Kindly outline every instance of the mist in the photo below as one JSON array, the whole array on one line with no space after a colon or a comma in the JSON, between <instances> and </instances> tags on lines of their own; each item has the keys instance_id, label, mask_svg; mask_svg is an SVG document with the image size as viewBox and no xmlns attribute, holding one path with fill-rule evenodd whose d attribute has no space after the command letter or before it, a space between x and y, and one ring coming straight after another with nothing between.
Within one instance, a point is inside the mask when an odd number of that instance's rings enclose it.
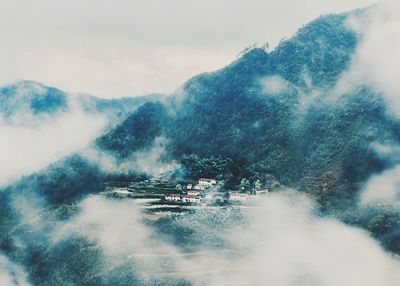
<instances>
[{"instance_id":1,"label":"mist","mask_svg":"<svg viewBox=\"0 0 400 286\"><path fill-rule=\"evenodd\" d=\"M337 86L344 92L353 91L362 86L367 86L383 97L387 105L388 115L395 120L400 119L400 85L397 74L400 69L400 58L397 53L400 49L400 40L397 33L400 29L400 2L390 0L353 15L348 22L348 26L356 32L359 38L359 42L349 70L344 74ZM377 153L384 161L388 162L391 167L379 174L374 174L366 183L360 196L360 205L363 206L375 207L384 205L389 206L398 206L400 191L400 186L399 175L400 167L398 164L398 150L400 146L394 145L390 142L380 142L371 144Z\"/></svg>"},{"instance_id":2,"label":"mist","mask_svg":"<svg viewBox=\"0 0 400 286\"><path fill-rule=\"evenodd\" d=\"M104 129L106 122L104 118L86 114L77 107L72 107L70 110L51 116L36 118L24 112L17 116L13 116L13 122L9 123L0 117L0 156L2 159L0 162L0 185L8 184L18 179L23 175L28 175L45 167L49 164L69 154L84 148L96 138Z\"/></svg>"},{"instance_id":3,"label":"mist","mask_svg":"<svg viewBox=\"0 0 400 286\"><path fill-rule=\"evenodd\" d=\"M96 196L90 197L80 203L81 212L76 216L56 229L52 243L58 243L76 235L83 236L97 242L105 253L108 263L124 264L130 266L131 271L146 283L173 277L177 279L184 279L195 285L264 285L268 284L280 286L295 285L315 285L328 286L351 285L398 285L400 281L400 262L394 257L385 252L365 231L347 226L336 220L318 216L312 200L296 191L285 190L255 201L247 208L240 210L242 217L227 209L201 210L182 215L170 223L186 228L202 239L187 247L180 246L165 238L164 234L147 223L141 210L133 201L110 200ZM217 248L209 241L220 241Z\"/></svg>"},{"instance_id":4,"label":"mist","mask_svg":"<svg viewBox=\"0 0 400 286\"><path fill-rule=\"evenodd\" d=\"M390 110L394 116L400 116L400 99L399 95L400 91L400 86L398 81L397 74L400 69L400 59L397 54L400 49L400 40L397 33L400 29L400 2L390 0L383 3L371 7L354 15L349 19L348 24L349 28L354 30L358 34L359 42L351 66L348 71L344 74L342 80L339 84L345 91L353 90L363 85L373 88L377 92L381 93L386 98Z\"/></svg>"},{"instance_id":5,"label":"mist","mask_svg":"<svg viewBox=\"0 0 400 286\"><path fill-rule=\"evenodd\" d=\"M0 285L9 286L29 286L32 284L28 283L27 277L27 274L24 272L22 268L16 265L3 256L0 256Z\"/></svg>"},{"instance_id":6,"label":"mist","mask_svg":"<svg viewBox=\"0 0 400 286\"><path fill-rule=\"evenodd\" d=\"M374 176L368 181L366 187L365 187L361 197L361 205L367 206L371 206L388 205L393 206L400 207L400 165L392 169L387 170L381 174Z\"/></svg>"},{"instance_id":7,"label":"mist","mask_svg":"<svg viewBox=\"0 0 400 286\"><path fill-rule=\"evenodd\" d=\"M340 222L341 215L332 210L332 217L327 217L312 198L295 190L282 187L261 197L252 196L250 203L239 205L227 203L223 206L208 205L183 207L179 212L157 210L150 212L138 200L109 198L100 194L104 181L99 176L141 174L155 177L172 172L181 166L168 156L168 138L159 136L151 143L122 159L116 157L114 151L97 148L95 139L106 130L107 123L104 117L86 113L73 103L69 102L70 109L52 115L36 117L25 108L11 120L0 118L0 186L11 184L23 176L31 174L72 153L77 154L91 164L97 167L87 171L87 182L75 182L73 175L81 170L74 164L59 167L40 175L45 183L28 183L12 193L1 192L0 218L11 219L4 226L4 253L0 253L0 285L81 285L82 281L97 285L196 285L353 286L400 285L400 262L397 256L387 251L383 242L373 238L372 233ZM398 53L400 46L398 39L400 7L395 1L353 14L347 25L357 33L359 42L349 69L343 74L333 92L328 89L326 103L339 104L329 95L345 96L365 86L382 95L387 102L390 118L396 120L400 117L400 86L396 77L400 67ZM133 57L127 64L123 56L101 61L103 50L88 57L85 53L73 51L66 57L54 54L47 58L67 67L67 79L52 78L45 68L37 76L68 85L82 86L95 90L104 88L102 97L114 92L118 95L143 92L149 86L168 90L189 71L185 63L177 63L173 60L176 56L183 62L195 53L184 48L174 50L177 55L169 58L168 49L155 58L168 58L168 64L160 63L151 56L138 63ZM362 188L351 211L387 206L397 210L400 205L400 183L399 146L390 142L375 142L370 145L385 163L385 169L360 183ZM268 76L258 80L262 96L278 97L289 92L298 95L300 116L325 93L312 85L304 71L306 91L298 89L280 76ZM45 186L47 179L51 186L63 185L75 190L49 203L36 186ZM197 60L206 62L210 53L204 47L197 51ZM90 74L88 83L73 72L83 62L79 75ZM177 65L182 65L186 71L163 75ZM301 117L292 125L302 127L309 117ZM212 62L226 61L219 50ZM32 68L42 59L27 61ZM187 40L192 43L195 33L191 30ZM93 25L80 36L93 33ZM154 78L145 80L154 70L158 71ZM28 70L24 66L25 74L34 74L36 69ZM65 178L72 178L72 185L64 184ZM99 79L112 79L97 86ZM102 15L108 10L103 7L98 12ZM114 54L115 50L110 47L106 53ZM135 82L143 80L144 84L137 87ZM198 71L197 63L189 73ZM151 42L153 38L146 34L146 41ZM90 183L97 186L95 195ZM144 70L141 77L131 78ZM361 20L360 14L367 15L366 20ZM119 45L126 40L117 37ZM104 35L98 36L101 44ZM118 30L115 25L110 30Z\"/></svg>"},{"instance_id":8,"label":"mist","mask_svg":"<svg viewBox=\"0 0 400 286\"><path fill-rule=\"evenodd\" d=\"M177 250L172 246L170 246L154 236L150 228L143 223L139 208L134 201L127 201L111 200L98 196L93 196L86 199L79 204L81 210L80 214L64 224L60 228L56 230L53 239L53 243L59 243L63 240L68 240L75 236L83 236L92 241L95 241L104 253L104 262L108 264L110 268L116 267L120 265L126 265L130 271L140 280L146 281L147 284L153 279L160 279L156 276L168 271L175 271L174 262L174 257L178 256Z\"/></svg>"},{"instance_id":9,"label":"mist","mask_svg":"<svg viewBox=\"0 0 400 286\"><path fill-rule=\"evenodd\" d=\"M168 142L167 138L160 136L162 137L156 137L152 143L144 149L136 152L130 156L121 160L120 160L111 154L96 147L97 146L92 146L81 151L80 154L86 159L100 168L105 174L117 174L128 175L134 173L140 173L155 177L168 173L171 173L177 169L180 165L174 160L169 158L166 149Z\"/></svg>"},{"instance_id":10,"label":"mist","mask_svg":"<svg viewBox=\"0 0 400 286\"><path fill-rule=\"evenodd\" d=\"M392 258L364 231L346 226L337 220L315 216L311 200L296 192L289 190L282 193L271 194L258 207L250 210L248 214L249 227L237 232L234 237L235 241L249 256L243 266L246 280L253 279L255 285L366 285L397 285L400 281L399 268L400 262Z\"/></svg>"}]
</instances>

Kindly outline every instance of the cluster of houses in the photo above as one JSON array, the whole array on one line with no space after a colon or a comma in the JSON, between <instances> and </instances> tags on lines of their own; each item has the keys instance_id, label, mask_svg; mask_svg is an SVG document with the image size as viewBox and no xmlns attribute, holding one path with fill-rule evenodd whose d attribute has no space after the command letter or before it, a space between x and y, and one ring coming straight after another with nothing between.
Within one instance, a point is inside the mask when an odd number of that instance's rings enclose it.
<instances>
[{"instance_id":1,"label":"cluster of houses","mask_svg":"<svg viewBox=\"0 0 400 286\"><path fill-rule=\"evenodd\" d=\"M217 181L214 179L209 179L201 178L196 185L190 184L186 185L186 194L177 194L177 193L165 195L165 200L168 201L173 202L192 203L196 204L201 203L202 199L202 191L203 191L217 185Z\"/></svg>"},{"instance_id":2,"label":"cluster of houses","mask_svg":"<svg viewBox=\"0 0 400 286\"><path fill-rule=\"evenodd\" d=\"M208 201L208 202L212 201L215 196L215 192L204 192L204 191L216 186L218 182L214 179L209 179L201 178L196 185L190 184L186 185L186 193L173 193L165 195L165 201L172 202L191 203L196 204L200 204L201 202ZM234 202L241 202L249 200L254 196L264 195L268 193L268 189L256 189L249 193L237 192L229 192L228 197L229 201Z\"/></svg>"},{"instance_id":3,"label":"cluster of houses","mask_svg":"<svg viewBox=\"0 0 400 286\"><path fill-rule=\"evenodd\" d=\"M194 185L194 186L191 184L189 184L185 187L189 190L191 189L198 190L202 191L206 189L217 185L217 181L214 179L207 179L203 178L198 181L198 184Z\"/></svg>"},{"instance_id":4,"label":"cluster of houses","mask_svg":"<svg viewBox=\"0 0 400 286\"><path fill-rule=\"evenodd\" d=\"M165 200L168 201L173 202L192 203L201 203L201 198L200 194L193 194L189 192L187 193L189 194L171 194L165 195Z\"/></svg>"}]
</instances>

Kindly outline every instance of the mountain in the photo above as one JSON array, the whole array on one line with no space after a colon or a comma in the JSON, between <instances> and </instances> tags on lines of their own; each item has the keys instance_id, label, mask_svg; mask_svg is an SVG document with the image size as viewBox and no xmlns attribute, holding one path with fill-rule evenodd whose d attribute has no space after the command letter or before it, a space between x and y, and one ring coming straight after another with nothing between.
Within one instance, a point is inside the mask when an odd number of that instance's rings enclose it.
<instances>
[{"instance_id":1,"label":"mountain","mask_svg":"<svg viewBox=\"0 0 400 286\"><path fill-rule=\"evenodd\" d=\"M52 87L48 87L36 82L30 81L24 81L0 88L0 111L5 118L11 118L18 115L20 113L28 112L35 115L48 114L53 114L58 112L65 111L68 107L68 99L66 93L62 92L62 91Z\"/></svg>"},{"instance_id":2,"label":"mountain","mask_svg":"<svg viewBox=\"0 0 400 286\"><path fill-rule=\"evenodd\" d=\"M294 37L284 41L271 52L255 47L228 66L217 71L198 75L186 82L180 91L161 101L157 98L129 99L109 101L86 96L75 97L88 112L122 113L123 120L93 141L93 148L112 157L119 163L130 162L138 154L149 151L159 138L164 138L162 160L179 162L180 166L174 175L197 180L200 176L215 177L225 181L225 189L236 188L243 177L253 183L258 179L265 183L272 175L284 185L309 194L318 203L318 215L338 218L347 224L364 228L389 251L400 255L400 216L398 211L387 208L360 208L357 204L362 187L371 176L391 167L392 163L376 153L370 143L400 145L400 121L391 115L383 95L362 84L352 91L339 94L335 88L351 65L358 42L356 34L348 28L346 21L351 14L323 16L300 29ZM19 201L20 196L38 198L50 214L49 225L56 225L79 211L75 204L88 194L99 192L102 183L119 174L109 174L82 154L74 154L3 189L0 212L0 248L4 253L25 265L29 265L30 274L37 285L53 285L66 278L73 285L111 285L109 281L119 280L118 285L131 285L136 282L122 263L108 268L101 263L103 254L93 242L86 238L74 237L61 243L45 245L35 241L36 229L22 224L10 206L12 199ZM27 107L35 114L53 114L68 109L67 95L56 89L30 83L21 83L1 90L2 113L11 117ZM178 234L184 238L195 236L197 230L185 229L180 225L175 225ZM28 86L29 92L22 92L23 100L19 100L19 85ZM54 274L49 269L54 265L63 270L62 274ZM25 238L27 246L22 251L16 246ZM127 179L134 179L144 174L132 172ZM170 224L161 226L171 232ZM53 239L37 235L44 241ZM208 235L197 235L202 239L208 239ZM181 282L173 285L191 285ZM160 283L155 285L172 285Z\"/></svg>"},{"instance_id":3,"label":"mountain","mask_svg":"<svg viewBox=\"0 0 400 286\"><path fill-rule=\"evenodd\" d=\"M118 118L122 118L142 104L146 102L159 100L162 96L158 94L127 98L115 99L103 99L93 96L85 94L75 93L74 94L65 92L53 87L47 86L37 82L31 81L23 81L0 88L0 113L6 121L11 121L17 119L22 116L31 115L32 118L39 118L42 116L53 116L58 115L63 112L67 112L74 108L79 108L86 113L93 114L101 114L106 115L109 119L118 120Z\"/></svg>"},{"instance_id":4,"label":"mountain","mask_svg":"<svg viewBox=\"0 0 400 286\"><path fill-rule=\"evenodd\" d=\"M115 155L128 157L135 152L147 146L151 140L161 136L167 138L169 155L184 164L188 155L202 158L217 157L233 160L232 168L223 174L209 174L229 177L228 185L236 185L241 178L263 179L266 174L273 174L285 185L312 193L324 206L347 207L351 204L360 183L374 173L382 170L387 166L370 147L370 142L399 142L399 122L388 115L386 103L380 95L365 87L361 87L352 94L335 95L333 90L343 72L349 68L357 42L356 35L346 27L348 14L324 16L303 27L293 38L283 42L272 52L257 48L251 50L227 67L215 72L196 76L184 85L182 93L172 95L167 103L150 103L141 107L116 129L96 140L99 147ZM320 187L328 183L328 189ZM336 101L341 104L331 104Z\"/></svg>"},{"instance_id":5,"label":"mountain","mask_svg":"<svg viewBox=\"0 0 400 286\"><path fill-rule=\"evenodd\" d=\"M321 212L340 218L348 223L366 228L390 250L400 253L400 235L395 231L400 225L400 219L396 212L383 209L368 210L367 217L379 220L383 217L390 218L391 224L385 230L370 225L362 209L349 216L350 210L356 210L360 192L367 179L392 166L391 162L378 155L370 143L397 146L400 142L400 121L391 115L384 97L369 87L361 85L351 92L337 94L335 87L349 67L357 45L357 37L346 24L349 14L323 16L302 28L294 37L283 42L272 52L257 48L250 50L230 65L215 72L198 75L185 83L181 92L170 96L167 103L149 103L141 107L116 129L100 137L96 142L99 148L116 156L128 158L134 154L148 148L149 142L159 137L166 138L168 157L181 163L179 173L193 179L199 178L200 174L225 179L227 188L236 188L243 177L254 183L257 179L264 181L272 175L285 185L307 193L319 203ZM208 161L207 169L203 166Z\"/></svg>"}]
</instances>

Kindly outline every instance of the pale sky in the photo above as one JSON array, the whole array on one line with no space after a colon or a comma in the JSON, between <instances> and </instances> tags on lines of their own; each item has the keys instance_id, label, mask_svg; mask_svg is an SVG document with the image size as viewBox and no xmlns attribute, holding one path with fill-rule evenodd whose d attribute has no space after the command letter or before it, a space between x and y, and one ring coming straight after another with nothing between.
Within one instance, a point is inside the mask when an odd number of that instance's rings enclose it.
<instances>
[{"instance_id":1,"label":"pale sky","mask_svg":"<svg viewBox=\"0 0 400 286\"><path fill-rule=\"evenodd\" d=\"M368 6L381 0L141 0L71 0L67 1L49 0L0 0L0 32L1 36L0 49L0 84L2 85L25 79L34 80L72 92L79 91L106 98L141 95L154 92L169 93L176 89L189 78L199 73L220 68L232 61L243 48L257 42L261 44L268 42L272 47L278 43L281 38L290 36L303 25L322 14L341 12Z\"/></svg>"}]
</instances>

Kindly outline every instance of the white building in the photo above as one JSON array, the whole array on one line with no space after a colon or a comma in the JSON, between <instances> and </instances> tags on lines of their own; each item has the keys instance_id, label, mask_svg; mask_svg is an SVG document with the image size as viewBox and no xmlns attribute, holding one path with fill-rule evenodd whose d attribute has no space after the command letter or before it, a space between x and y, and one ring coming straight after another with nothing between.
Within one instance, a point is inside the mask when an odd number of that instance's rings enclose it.
<instances>
[{"instance_id":1,"label":"white building","mask_svg":"<svg viewBox=\"0 0 400 286\"><path fill-rule=\"evenodd\" d=\"M182 196L182 202L187 203L201 203L201 198L199 196L185 195L187 196Z\"/></svg>"},{"instance_id":2,"label":"white building","mask_svg":"<svg viewBox=\"0 0 400 286\"><path fill-rule=\"evenodd\" d=\"M203 178L199 180L198 184L202 186L210 187L216 185L217 183L215 179L209 179Z\"/></svg>"},{"instance_id":3,"label":"white building","mask_svg":"<svg viewBox=\"0 0 400 286\"><path fill-rule=\"evenodd\" d=\"M168 201L177 202L182 201L182 198L180 194L167 194L169 195L165 195L165 200Z\"/></svg>"},{"instance_id":4,"label":"white building","mask_svg":"<svg viewBox=\"0 0 400 286\"><path fill-rule=\"evenodd\" d=\"M186 187L186 189L190 190L191 188L192 190L193 186L192 184L188 184Z\"/></svg>"},{"instance_id":5,"label":"white building","mask_svg":"<svg viewBox=\"0 0 400 286\"><path fill-rule=\"evenodd\" d=\"M229 200L232 201L246 201L250 199L250 198L249 194L245 193L232 192L230 193L229 194Z\"/></svg>"}]
</instances>

